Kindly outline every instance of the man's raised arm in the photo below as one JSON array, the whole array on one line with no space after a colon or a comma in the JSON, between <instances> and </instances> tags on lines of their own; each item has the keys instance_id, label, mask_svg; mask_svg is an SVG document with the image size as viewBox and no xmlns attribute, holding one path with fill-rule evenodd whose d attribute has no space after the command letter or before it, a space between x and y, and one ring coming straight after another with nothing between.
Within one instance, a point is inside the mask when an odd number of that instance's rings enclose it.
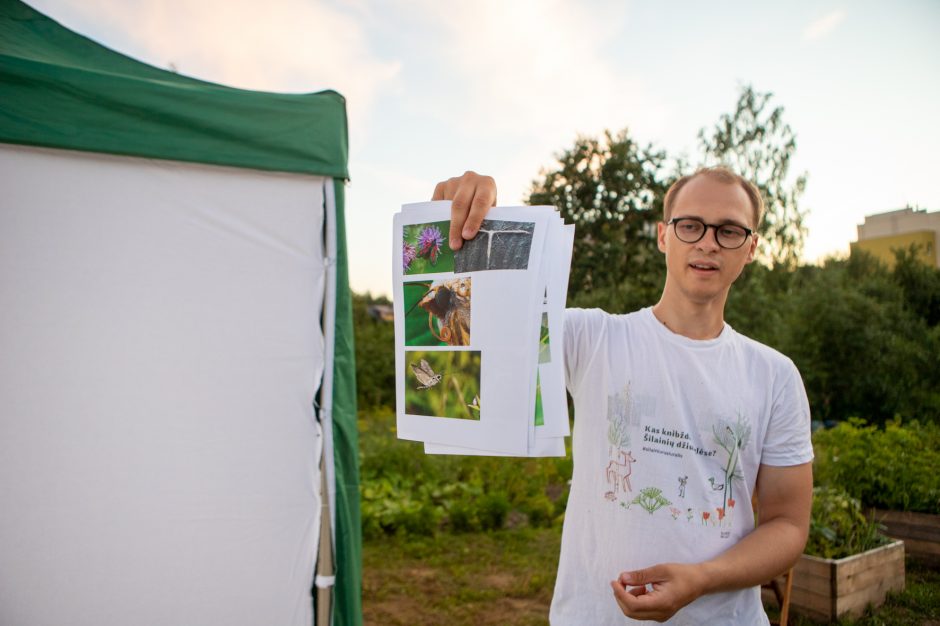
<instances>
[{"instance_id":1,"label":"man's raised arm","mask_svg":"<svg viewBox=\"0 0 940 626\"><path fill-rule=\"evenodd\" d=\"M481 175L469 170L459 177L454 177L437 184L431 200L452 200L451 223L449 234L449 245L452 250L461 249L464 239L472 239L477 233L489 209L496 204L496 183L492 177Z\"/></svg>"}]
</instances>

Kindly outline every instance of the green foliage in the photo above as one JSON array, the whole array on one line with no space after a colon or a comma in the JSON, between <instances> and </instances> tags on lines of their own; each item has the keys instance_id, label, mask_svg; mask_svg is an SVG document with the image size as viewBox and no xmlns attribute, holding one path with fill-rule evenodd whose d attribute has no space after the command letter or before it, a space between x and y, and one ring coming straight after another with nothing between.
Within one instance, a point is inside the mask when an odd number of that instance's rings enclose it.
<instances>
[{"instance_id":1,"label":"green foliage","mask_svg":"<svg viewBox=\"0 0 940 626\"><path fill-rule=\"evenodd\" d=\"M378 407L391 407L395 405L394 336L394 326L392 322L374 318L369 314L369 307L375 305L391 306L391 302L383 297L374 298L369 294L360 294L352 293L352 307L355 345L357 397L358 405L361 410L372 410Z\"/></svg>"},{"instance_id":2,"label":"green foliage","mask_svg":"<svg viewBox=\"0 0 940 626\"><path fill-rule=\"evenodd\" d=\"M940 270L920 264L909 251L901 251L893 270L858 250L848 259L829 259L822 267L806 266L798 268L750 266L731 290L726 309L726 320L740 332L777 349L793 359L802 374L814 419L834 422L857 414L880 426L897 415L926 422L940 419L940 330L931 292L940 281Z\"/></svg>"},{"instance_id":3,"label":"green foliage","mask_svg":"<svg viewBox=\"0 0 940 626\"><path fill-rule=\"evenodd\" d=\"M512 522L514 526L551 526L559 521L565 507L572 467L570 459L526 459L491 457L462 457L425 455L422 444L395 439L394 415L389 411L372 417L360 418L360 458L362 523L364 536L369 537L402 534L428 534L440 531L469 532L500 529Z\"/></svg>"},{"instance_id":4,"label":"green foliage","mask_svg":"<svg viewBox=\"0 0 940 626\"><path fill-rule=\"evenodd\" d=\"M851 419L831 428L814 432L813 440L816 457L814 464L815 481L819 484L842 489L868 507L940 514L940 430L940 424L914 421L903 423L898 418L888 423L882 429L858 419Z\"/></svg>"},{"instance_id":5,"label":"green foliage","mask_svg":"<svg viewBox=\"0 0 940 626\"><path fill-rule=\"evenodd\" d=\"M910 304L900 278L906 267L899 263L893 271L866 254L856 252L848 260L830 260L822 268L804 267L794 274L777 347L793 359L801 371L810 398L814 418L826 420L836 420L857 415L881 424L897 415L934 421L940 414L940 366L940 332ZM929 269L935 275L940 275L940 270Z\"/></svg>"},{"instance_id":6,"label":"green foliage","mask_svg":"<svg viewBox=\"0 0 940 626\"><path fill-rule=\"evenodd\" d=\"M527 203L534 205L546 204L558 207L565 222L577 225L568 296L593 296L597 301L587 301L595 306L610 300L610 295L603 295L606 290L632 299L635 286L643 286L651 281L656 284L664 266L656 244L656 222L661 219L663 198L672 179L665 170L666 153L637 145L625 129L616 134L606 131L603 137L577 137L574 146L559 153L555 168L542 171L530 189ZM657 279L641 278L637 275L654 273ZM622 286L625 280L629 280L630 288Z\"/></svg>"},{"instance_id":7,"label":"green foliage","mask_svg":"<svg viewBox=\"0 0 940 626\"><path fill-rule=\"evenodd\" d=\"M760 191L765 203L765 214L758 230L760 234L759 247L760 253L773 264L795 265L802 250L807 231L803 222L805 213L799 207L799 200L805 189L806 173L802 174L791 180L789 174L791 160L796 150L796 135L783 118L783 106L769 107L773 93L760 93L748 85L742 88L734 112L722 115L716 125L709 131L702 129L699 133L699 140L705 156L704 165L724 164L754 183Z\"/></svg>"},{"instance_id":8,"label":"green foliage","mask_svg":"<svg viewBox=\"0 0 940 626\"><path fill-rule=\"evenodd\" d=\"M814 488L812 512L809 537L805 553L824 558L838 559L860 553L887 544L890 540L882 534L883 527L872 519L867 518L864 514L860 502L841 489L823 486Z\"/></svg>"}]
</instances>

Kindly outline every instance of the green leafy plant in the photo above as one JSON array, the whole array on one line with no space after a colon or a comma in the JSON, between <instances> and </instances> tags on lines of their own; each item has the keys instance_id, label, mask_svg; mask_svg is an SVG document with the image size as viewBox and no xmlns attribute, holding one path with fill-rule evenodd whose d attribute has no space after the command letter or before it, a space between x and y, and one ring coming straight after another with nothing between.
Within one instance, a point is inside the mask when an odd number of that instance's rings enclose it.
<instances>
[{"instance_id":1,"label":"green leafy plant","mask_svg":"<svg viewBox=\"0 0 940 626\"><path fill-rule=\"evenodd\" d=\"M805 552L810 555L826 558L838 559L860 553L887 544L890 540L882 534L883 527L872 519L865 516L860 502L841 489L823 486L814 488L812 512L809 537Z\"/></svg>"},{"instance_id":2,"label":"green leafy plant","mask_svg":"<svg viewBox=\"0 0 940 626\"><path fill-rule=\"evenodd\" d=\"M940 514L940 476L936 470L940 465L940 425L915 421L903 422L899 419L888 422L883 429L859 419L850 419L831 428L817 431L813 437L816 457L814 471L817 484L841 488L868 507Z\"/></svg>"},{"instance_id":3,"label":"green leafy plant","mask_svg":"<svg viewBox=\"0 0 940 626\"><path fill-rule=\"evenodd\" d=\"M570 458L522 459L491 457L462 457L425 455L421 444L395 439L394 414L389 412L359 419L362 532L367 539L392 535L427 536L441 531L470 532L495 530L508 526L553 526L560 521L565 507L572 468Z\"/></svg>"}]
</instances>

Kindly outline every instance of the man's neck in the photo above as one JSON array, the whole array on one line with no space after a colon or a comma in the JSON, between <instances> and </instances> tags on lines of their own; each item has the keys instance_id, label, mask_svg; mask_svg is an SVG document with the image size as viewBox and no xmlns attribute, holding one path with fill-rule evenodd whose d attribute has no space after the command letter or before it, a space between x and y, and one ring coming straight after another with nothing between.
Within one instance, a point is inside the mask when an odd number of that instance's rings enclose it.
<instances>
[{"instance_id":1,"label":"man's neck","mask_svg":"<svg viewBox=\"0 0 940 626\"><path fill-rule=\"evenodd\" d=\"M682 300L676 301L667 297L665 291L659 302L653 306L652 311L655 317L672 332L696 340L706 340L718 337L722 331L724 326L723 314L724 310L724 298L720 301L711 301L699 303Z\"/></svg>"}]
</instances>

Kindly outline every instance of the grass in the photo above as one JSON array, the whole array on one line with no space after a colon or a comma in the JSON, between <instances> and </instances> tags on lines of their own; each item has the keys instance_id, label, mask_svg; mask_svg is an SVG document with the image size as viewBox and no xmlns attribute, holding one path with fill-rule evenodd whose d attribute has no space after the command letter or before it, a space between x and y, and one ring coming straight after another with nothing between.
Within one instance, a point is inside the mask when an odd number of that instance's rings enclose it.
<instances>
[{"instance_id":1,"label":"grass","mask_svg":"<svg viewBox=\"0 0 940 626\"><path fill-rule=\"evenodd\" d=\"M470 534L439 534L433 537L387 537L364 542L363 607L365 624L376 626L533 626L546 624L555 579L560 538L560 528L524 529Z\"/></svg>"},{"instance_id":2,"label":"grass","mask_svg":"<svg viewBox=\"0 0 940 626\"><path fill-rule=\"evenodd\" d=\"M365 624L371 626L498 626L531 626L547 624L560 544L560 527L524 528L491 532L458 534L442 533L427 537L389 536L367 540L364 544L363 608ZM907 560L907 588L903 593L890 595L884 606L870 611L858 620L841 620L838 626L940 626L940 571L914 560ZM815 626L820 623L795 615L790 622L793 626Z\"/></svg>"}]
</instances>

